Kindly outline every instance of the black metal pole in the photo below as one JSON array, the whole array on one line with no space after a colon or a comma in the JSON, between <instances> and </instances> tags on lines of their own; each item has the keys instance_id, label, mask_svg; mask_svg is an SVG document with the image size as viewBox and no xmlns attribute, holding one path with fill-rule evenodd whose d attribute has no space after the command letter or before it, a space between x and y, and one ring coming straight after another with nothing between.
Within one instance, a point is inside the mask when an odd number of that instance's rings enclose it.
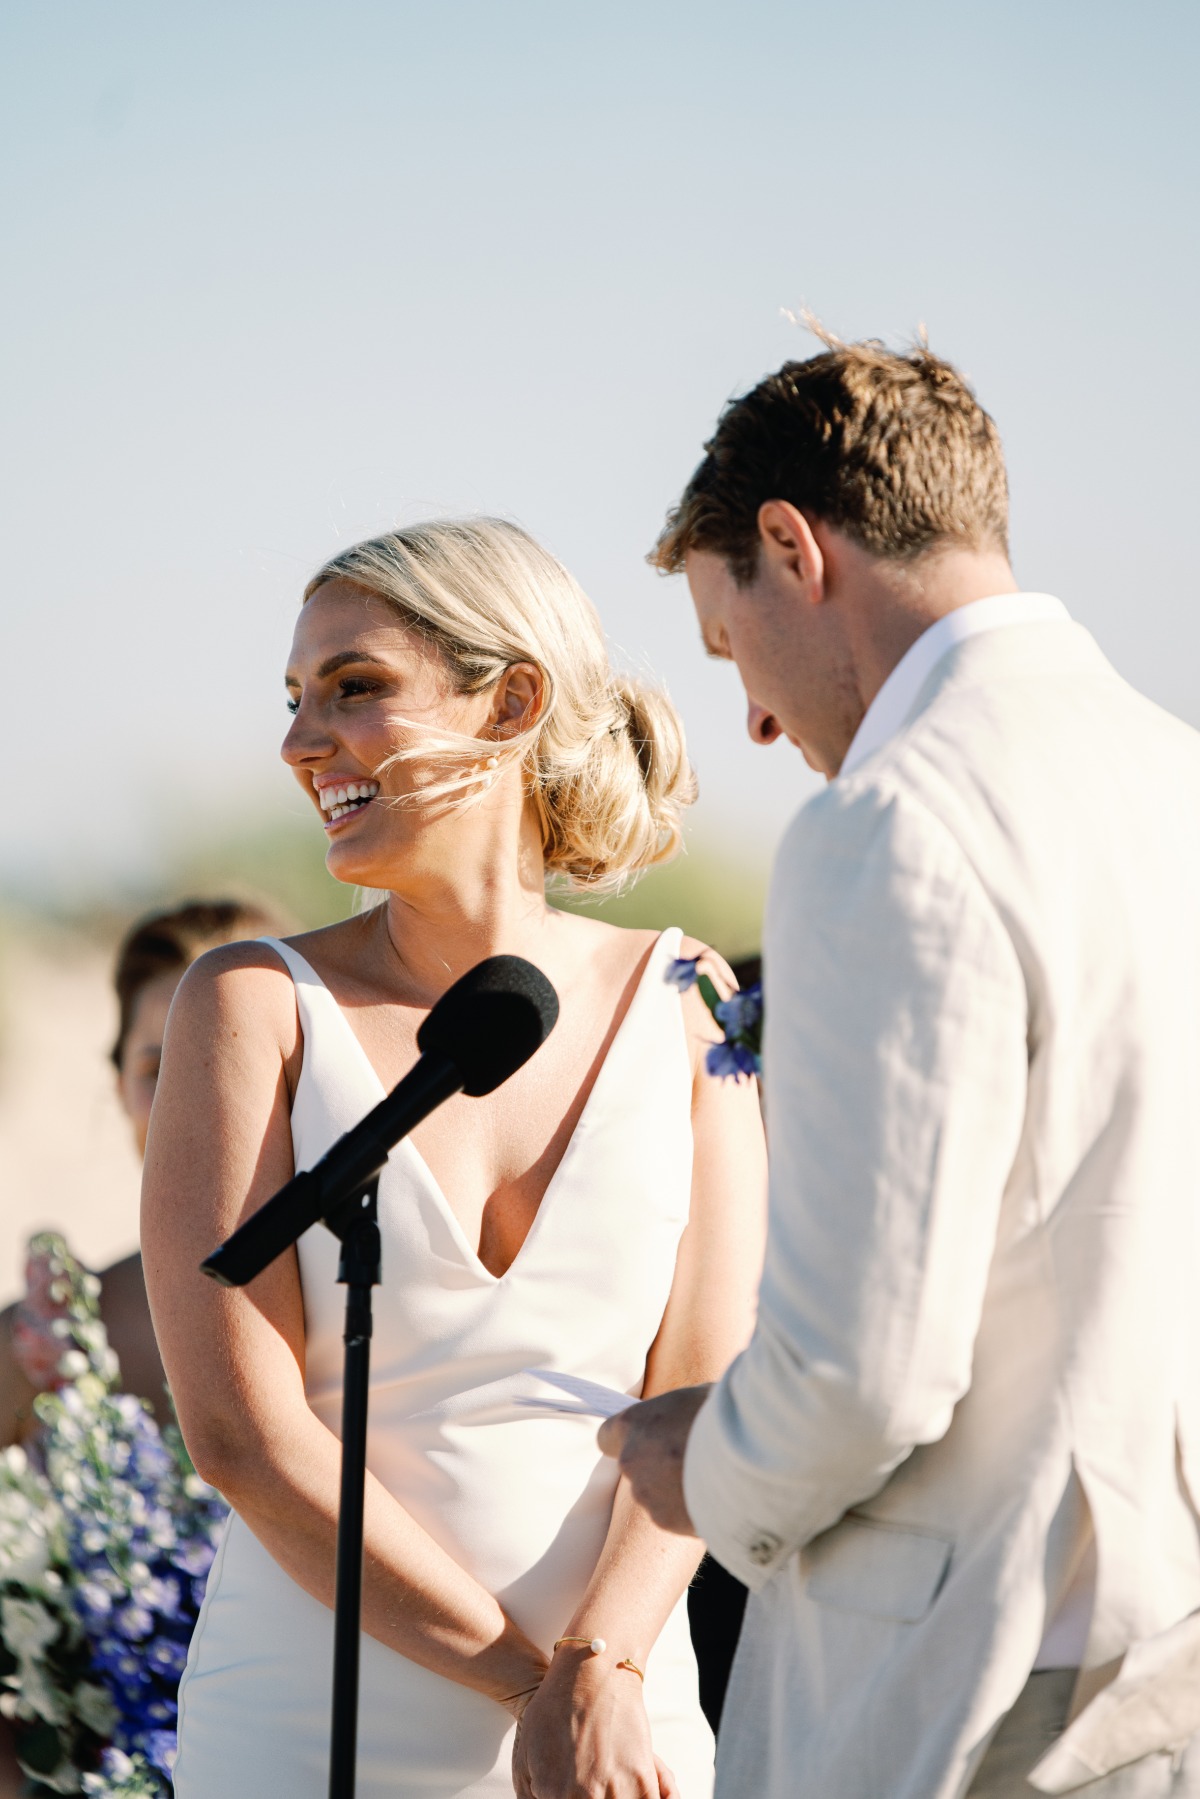
<instances>
[{"instance_id":1,"label":"black metal pole","mask_svg":"<svg viewBox=\"0 0 1200 1799\"><path fill-rule=\"evenodd\" d=\"M377 1216L378 1174L349 1212L345 1230L337 1230L343 1242L337 1281L346 1285L340 1501L336 1556L333 1683L329 1799L355 1799L363 1549L363 1525L372 1315L372 1287L381 1283L381 1250Z\"/></svg>"}]
</instances>

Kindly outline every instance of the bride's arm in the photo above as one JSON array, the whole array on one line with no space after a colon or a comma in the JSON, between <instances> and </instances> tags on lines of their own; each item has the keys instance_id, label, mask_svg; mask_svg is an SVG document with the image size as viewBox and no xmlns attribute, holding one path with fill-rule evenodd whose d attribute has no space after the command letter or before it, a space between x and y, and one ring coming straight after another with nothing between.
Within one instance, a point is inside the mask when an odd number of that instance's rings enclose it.
<instances>
[{"instance_id":1,"label":"bride's arm","mask_svg":"<svg viewBox=\"0 0 1200 1799\"><path fill-rule=\"evenodd\" d=\"M143 1263L158 1339L187 1444L201 1475L219 1489L288 1575L325 1605L332 1605L341 1444L308 1407L304 1389L304 1317L295 1252L280 1258L243 1290L222 1289L199 1273L198 1262L293 1174L289 1095L302 1051L292 985L269 951L246 944L213 951L188 972L172 1006L146 1159L142 1219ZM366 1483L363 1629L404 1656L503 1702L536 1686L546 1658L513 1624L496 1601L424 1532L376 1479Z\"/></svg>"},{"instance_id":2,"label":"bride's arm","mask_svg":"<svg viewBox=\"0 0 1200 1799\"><path fill-rule=\"evenodd\" d=\"M595 1657L582 1647L561 1648L522 1719L514 1767L518 1795L573 1793L577 1769L600 1768L611 1780L613 1793L658 1792L657 1785L645 1785L652 1771L649 1728L637 1676L615 1665L626 1656L644 1670L659 1633L691 1579L702 1554L700 1542L661 1531L632 1500L627 1481L620 1480L606 1543L583 1599L562 1634L606 1641L606 1651ZM695 988L682 997L692 1057L694 1162L689 1222L680 1245L669 1303L647 1364L644 1396L713 1381L751 1337L766 1235L766 1157L757 1083L715 1079L704 1069L704 1051L720 1036ZM736 984L710 951L706 965L726 991ZM700 955L703 946L684 942L681 955Z\"/></svg>"}]
</instances>

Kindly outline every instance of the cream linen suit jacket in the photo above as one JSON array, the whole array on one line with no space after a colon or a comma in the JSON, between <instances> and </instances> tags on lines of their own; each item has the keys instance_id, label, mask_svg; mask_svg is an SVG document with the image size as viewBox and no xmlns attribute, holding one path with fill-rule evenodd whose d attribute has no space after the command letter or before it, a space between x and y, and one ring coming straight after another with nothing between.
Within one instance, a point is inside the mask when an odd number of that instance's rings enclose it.
<instances>
[{"instance_id":1,"label":"cream linen suit jacket","mask_svg":"<svg viewBox=\"0 0 1200 1799\"><path fill-rule=\"evenodd\" d=\"M1200 1605L1200 1329L1200 737L1122 683L1085 631L1067 620L997 629L954 647L930 673L899 735L800 811L777 859L766 924L766 1101L771 1154L771 1229L755 1337L699 1413L684 1464L686 1503L715 1556L752 1589L718 1744L719 1799L950 1799L965 1792L997 1721L1017 1698L1072 1570L1071 1492L1086 1494L1096 1536L1097 1588L1085 1668L1100 1670Z\"/></svg>"}]
</instances>

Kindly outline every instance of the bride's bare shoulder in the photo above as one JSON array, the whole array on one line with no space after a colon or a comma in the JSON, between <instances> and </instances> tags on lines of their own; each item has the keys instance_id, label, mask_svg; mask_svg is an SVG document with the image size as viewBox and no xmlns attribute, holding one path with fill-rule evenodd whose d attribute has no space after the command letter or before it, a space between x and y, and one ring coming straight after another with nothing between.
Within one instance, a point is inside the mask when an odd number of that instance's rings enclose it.
<instances>
[{"instance_id":1,"label":"bride's bare shoulder","mask_svg":"<svg viewBox=\"0 0 1200 1799\"><path fill-rule=\"evenodd\" d=\"M620 986L642 967L660 935L657 930L617 925L581 914L562 912L560 918L568 933L574 958L581 964L595 971L601 982Z\"/></svg>"},{"instance_id":2,"label":"bride's bare shoulder","mask_svg":"<svg viewBox=\"0 0 1200 1799\"><path fill-rule=\"evenodd\" d=\"M217 946L201 955L184 973L172 1002L168 1035L175 1039L190 1036L210 1040L217 1035L244 1035L248 1042L271 1038L286 1050L296 1037L296 1007L292 977L277 952L266 942L251 940Z\"/></svg>"}]
</instances>

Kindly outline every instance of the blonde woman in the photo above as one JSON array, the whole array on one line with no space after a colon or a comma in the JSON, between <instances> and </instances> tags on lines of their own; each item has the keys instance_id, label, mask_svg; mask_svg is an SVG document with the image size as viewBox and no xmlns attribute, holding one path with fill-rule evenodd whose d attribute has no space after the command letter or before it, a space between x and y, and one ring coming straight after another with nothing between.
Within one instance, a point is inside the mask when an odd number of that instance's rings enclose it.
<instances>
[{"instance_id":1,"label":"blonde woman","mask_svg":"<svg viewBox=\"0 0 1200 1799\"><path fill-rule=\"evenodd\" d=\"M595 1419L537 1405L536 1367L643 1394L712 1379L747 1339L762 1249L764 1154L755 1092L704 1076L709 1020L694 992L681 997L663 979L672 957L702 952L678 934L623 931L546 904L548 874L600 891L673 853L692 786L680 726L666 696L612 673L596 614L566 570L514 525L485 520L425 523L338 555L308 585L286 677L293 720L282 750L325 829L331 873L383 896L375 908L319 933L216 951L185 977L172 1014L147 1160L142 1242L156 1327L191 1454L235 1510L212 1576L182 1687L177 1799L315 1799L326 1791L341 1355L335 1240L319 1228L242 1293L222 1292L197 1275L197 1262L294 1171L315 1159L414 1064L416 1027L448 985L486 955L517 952L543 968L560 994L561 1020L539 1054L490 1098L451 1100L392 1153L380 1191L384 1278L373 1343L358 1791L362 1799L577 1799L709 1794L713 1743L699 1708L683 1596L701 1550L648 1524L595 1445Z\"/></svg>"}]
</instances>

